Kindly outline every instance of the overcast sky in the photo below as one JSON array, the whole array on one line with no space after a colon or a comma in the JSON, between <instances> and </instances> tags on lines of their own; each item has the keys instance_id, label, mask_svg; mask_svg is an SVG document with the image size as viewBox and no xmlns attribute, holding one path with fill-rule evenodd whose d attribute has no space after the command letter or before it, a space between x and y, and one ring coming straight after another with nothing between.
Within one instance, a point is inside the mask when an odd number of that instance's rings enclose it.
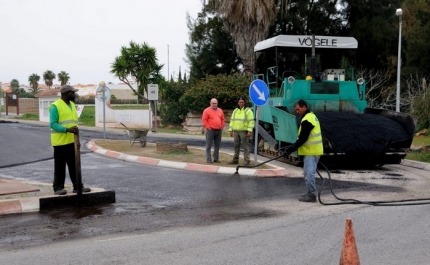
<instances>
[{"instance_id":1,"label":"overcast sky","mask_svg":"<svg viewBox=\"0 0 430 265\"><path fill-rule=\"evenodd\" d=\"M16 78L21 84L29 85L28 78L31 74L35 73L42 77L39 83L44 83L42 76L46 70L51 70L57 74L62 71L69 73L71 84L97 84L101 81L117 83L121 82L110 73L111 65L116 56L120 55L120 46L127 46L131 40L140 43L145 42L156 49L159 63L165 64L162 72L164 76L178 74L180 66L183 73L189 69L188 65L185 61L185 44L189 43L188 29L186 23L186 12L194 19L201 9L201 0L0 0L0 82L6 83ZM56 78L53 83L59 83Z\"/></svg>"}]
</instances>

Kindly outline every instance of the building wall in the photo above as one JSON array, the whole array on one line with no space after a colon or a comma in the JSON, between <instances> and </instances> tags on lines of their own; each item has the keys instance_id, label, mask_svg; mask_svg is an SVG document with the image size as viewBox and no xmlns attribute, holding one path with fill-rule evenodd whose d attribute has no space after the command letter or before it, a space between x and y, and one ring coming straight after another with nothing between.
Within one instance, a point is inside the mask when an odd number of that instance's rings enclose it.
<instances>
[{"instance_id":1,"label":"building wall","mask_svg":"<svg viewBox=\"0 0 430 265\"><path fill-rule=\"evenodd\" d=\"M39 121L46 122L50 123L50 117L48 107L55 101L61 97L57 96L52 96L50 97L40 97L39 100Z\"/></svg>"},{"instance_id":2,"label":"building wall","mask_svg":"<svg viewBox=\"0 0 430 265\"><path fill-rule=\"evenodd\" d=\"M110 106L110 100L106 100L104 108L103 106L103 102L97 99L95 101L95 107L96 111L95 116L96 120L95 125L97 127L122 127L121 122L131 129L144 128L150 129L151 127L152 115L150 110L133 110L135 109L120 110L112 109Z\"/></svg>"}]
</instances>

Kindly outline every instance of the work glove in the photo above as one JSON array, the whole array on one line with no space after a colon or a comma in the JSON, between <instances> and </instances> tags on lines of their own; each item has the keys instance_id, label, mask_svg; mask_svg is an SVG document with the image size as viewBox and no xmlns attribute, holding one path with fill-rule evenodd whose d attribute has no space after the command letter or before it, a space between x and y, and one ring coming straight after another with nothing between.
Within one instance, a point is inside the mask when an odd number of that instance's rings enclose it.
<instances>
[{"instance_id":1,"label":"work glove","mask_svg":"<svg viewBox=\"0 0 430 265\"><path fill-rule=\"evenodd\" d=\"M279 150L280 154L286 157L290 156L290 154L294 151L294 147L292 146L286 146L288 147L284 147Z\"/></svg>"}]
</instances>

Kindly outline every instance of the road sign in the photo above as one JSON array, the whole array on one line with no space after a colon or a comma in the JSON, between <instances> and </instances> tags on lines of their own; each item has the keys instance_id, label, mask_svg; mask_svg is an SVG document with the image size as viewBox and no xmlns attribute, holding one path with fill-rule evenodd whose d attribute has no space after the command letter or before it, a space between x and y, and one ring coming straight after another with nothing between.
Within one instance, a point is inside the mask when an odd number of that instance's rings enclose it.
<instances>
[{"instance_id":1,"label":"road sign","mask_svg":"<svg viewBox=\"0 0 430 265\"><path fill-rule=\"evenodd\" d=\"M269 90L267 84L263 81L259 79L257 79L252 82L249 88L249 95L252 102L257 106L262 106L266 104L268 100L269 96Z\"/></svg>"},{"instance_id":2,"label":"road sign","mask_svg":"<svg viewBox=\"0 0 430 265\"><path fill-rule=\"evenodd\" d=\"M158 84L149 84L147 85L148 91L148 100L153 100L157 101L158 99Z\"/></svg>"},{"instance_id":3,"label":"road sign","mask_svg":"<svg viewBox=\"0 0 430 265\"><path fill-rule=\"evenodd\" d=\"M106 101L111 98L111 93L109 88L105 86L101 87L98 87L96 91L96 98L101 101L103 102ZM103 91L104 93L104 99L103 96Z\"/></svg>"}]
</instances>

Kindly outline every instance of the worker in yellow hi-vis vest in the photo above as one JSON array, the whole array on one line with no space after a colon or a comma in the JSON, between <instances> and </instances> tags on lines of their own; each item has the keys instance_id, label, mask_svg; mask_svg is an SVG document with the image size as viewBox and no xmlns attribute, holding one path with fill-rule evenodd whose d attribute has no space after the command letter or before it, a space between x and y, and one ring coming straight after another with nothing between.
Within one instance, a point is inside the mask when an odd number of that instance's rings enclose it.
<instances>
[{"instance_id":1,"label":"worker in yellow hi-vis vest","mask_svg":"<svg viewBox=\"0 0 430 265\"><path fill-rule=\"evenodd\" d=\"M51 143L54 149L54 176L53 187L55 195L64 195L68 193L64 188L66 172L66 164L68 168L70 178L73 184L73 192L76 193L77 191L75 159L74 134L79 134L78 123L78 118L75 103L74 105L75 94L78 90L69 85L65 85L60 88L61 98L57 100L49 107L50 117L51 139ZM84 188L82 185L82 192L90 192L91 188Z\"/></svg>"},{"instance_id":2,"label":"worker in yellow hi-vis vest","mask_svg":"<svg viewBox=\"0 0 430 265\"><path fill-rule=\"evenodd\" d=\"M301 122L298 131L298 138L295 143L286 148L286 153L290 153L298 149L298 155L303 156L304 166L303 166L306 188L307 186L307 193L300 196L298 200L304 202L316 202L316 198L317 192L315 180L315 175L320 157L323 153L323 147L321 129L319 121L316 115L308 109L308 104L304 100L300 100L295 103L294 107L296 112L301 118Z\"/></svg>"},{"instance_id":3,"label":"worker in yellow hi-vis vest","mask_svg":"<svg viewBox=\"0 0 430 265\"><path fill-rule=\"evenodd\" d=\"M246 102L244 97L240 97L238 100L238 106L233 112L230 121L229 126L229 130L230 136L234 136L234 155L233 160L227 164L238 164L239 162L240 146L242 142L244 152L244 164L249 166L250 162L249 139L251 137L253 129L255 124L253 111L249 108L245 107Z\"/></svg>"}]
</instances>

